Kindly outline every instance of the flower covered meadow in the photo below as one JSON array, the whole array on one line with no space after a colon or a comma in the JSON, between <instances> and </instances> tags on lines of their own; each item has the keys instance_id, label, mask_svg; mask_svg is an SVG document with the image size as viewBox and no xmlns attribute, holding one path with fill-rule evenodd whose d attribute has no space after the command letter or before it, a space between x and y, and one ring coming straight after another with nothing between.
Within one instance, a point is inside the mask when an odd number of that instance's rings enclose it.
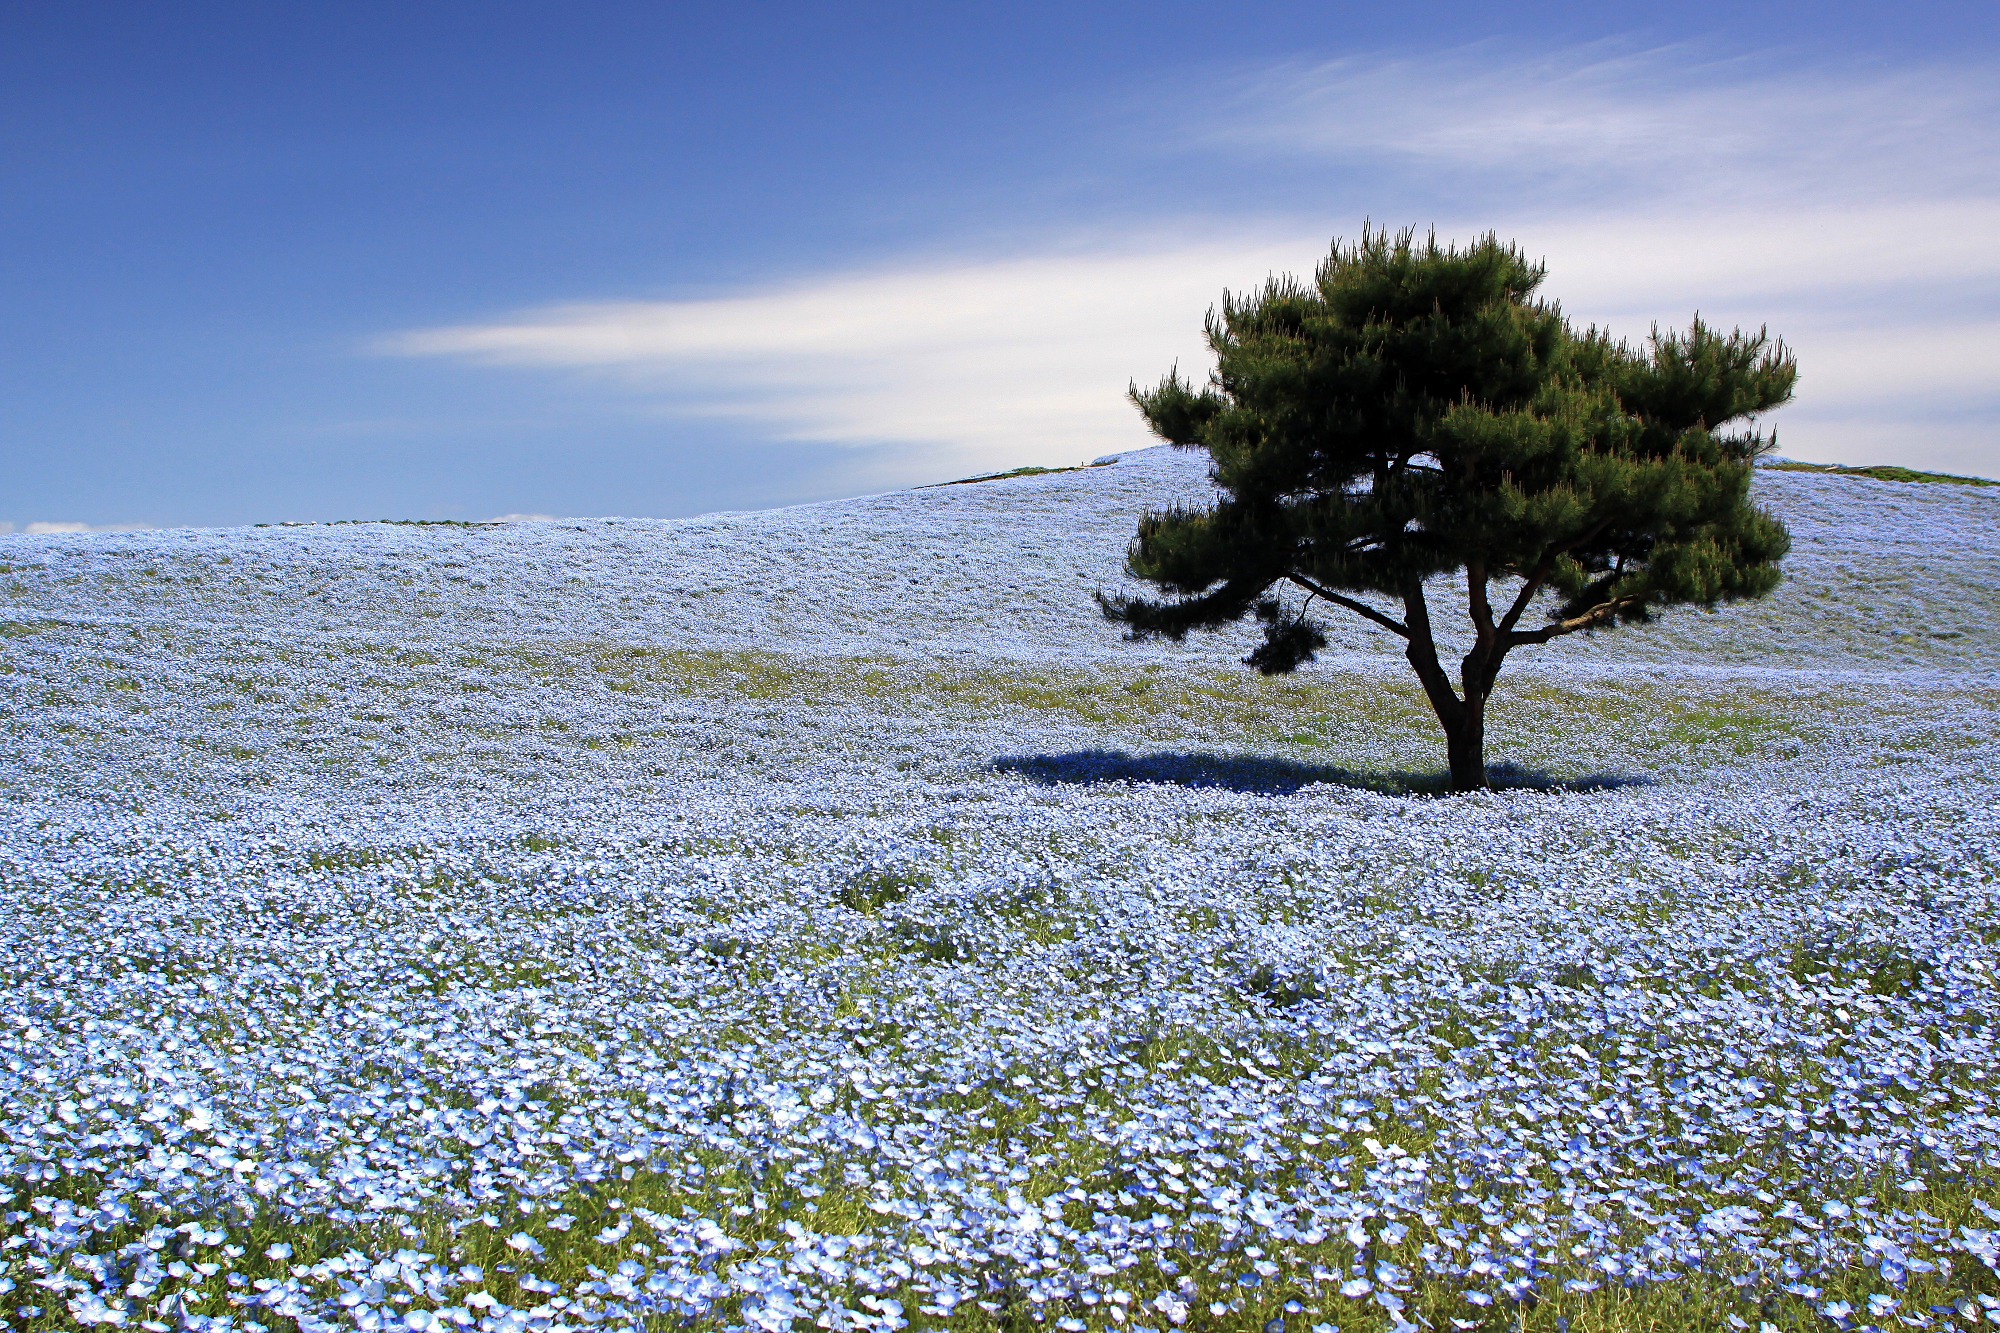
<instances>
[{"instance_id":1,"label":"flower covered meadow","mask_svg":"<svg viewBox=\"0 0 2000 1333\"><path fill-rule=\"evenodd\" d=\"M2000 1322L2000 1118L1992 1096L2000 999L2000 684L1992 672L1999 502L1988 491L1773 472L1758 483L1799 541L1773 601L1544 652L1501 679L1493 748L1505 790L1438 800L1436 724L1388 645L1357 633L1347 655L1274 682L1235 666L1240 641L1128 646L1094 615L1138 508L1201 489L1195 461L1153 449L1112 466L758 514L465 527L380 524L0 539L0 950L0 1315L19 1328L1027 1330L1945 1329Z\"/></svg>"}]
</instances>

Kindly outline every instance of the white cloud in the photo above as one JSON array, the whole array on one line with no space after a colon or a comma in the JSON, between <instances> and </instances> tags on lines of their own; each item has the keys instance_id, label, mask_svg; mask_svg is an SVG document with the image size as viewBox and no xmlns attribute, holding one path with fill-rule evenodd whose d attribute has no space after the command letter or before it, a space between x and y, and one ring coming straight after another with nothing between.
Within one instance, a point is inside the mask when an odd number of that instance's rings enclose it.
<instances>
[{"instance_id":1,"label":"white cloud","mask_svg":"<svg viewBox=\"0 0 2000 1333\"><path fill-rule=\"evenodd\" d=\"M1199 318L1224 285L1261 281L1272 270L1311 264L1323 241L1242 234L1175 245L1160 242L1007 260L935 264L835 277L775 290L698 302L626 302L554 306L495 323L411 332L386 341L383 349L405 355L449 355L493 364L606 369L672 393L680 411L761 418L787 437L859 445L893 441L940 445L971 455L1026 459L1079 457L1142 444L1148 439L1123 394L1131 379L1150 382L1177 360L1191 367L1205 360Z\"/></svg>"},{"instance_id":2,"label":"white cloud","mask_svg":"<svg viewBox=\"0 0 2000 1333\"><path fill-rule=\"evenodd\" d=\"M1941 201L1929 199L1889 200L1861 206L1821 204L1780 209L1698 200L1638 213L1546 214L1538 226L1530 209L1510 208L1524 223L1520 238L1527 249L1550 262L1549 290L1562 296L1566 307L1707 309L1720 301L1860 306L1870 309L2000 281L2000 251L1990 241L2000 223L2000 197Z\"/></svg>"},{"instance_id":3,"label":"white cloud","mask_svg":"<svg viewBox=\"0 0 2000 1333\"><path fill-rule=\"evenodd\" d=\"M1922 68L1783 67L1777 53L1757 52L1716 59L1695 45L1636 50L1612 42L1532 56L1489 43L1414 58L1341 60L1250 70L1226 80L1206 99L1184 99L1183 137L1222 148L1302 154L1321 160L1386 162L1447 176L1455 184L1560 193L1569 201L1614 193L1625 201L1684 195L1691 187L1716 204L1737 209L1781 198L1879 198L1883 192L1939 198L1991 192L1994 157L2000 149L2000 84L1989 64L1940 64Z\"/></svg>"},{"instance_id":4,"label":"white cloud","mask_svg":"<svg viewBox=\"0 0 2000 1333\"><path fill-rule=\"evenodd\" d=\"M1465 239L1492 227L1550 262L1549 291L1575 316L1633 335L1701 313L1720 323L1770 323L1802 356L1801 404L1785 417L1787 452L1846 461L1939 461L1921 425L1942 410L1995 416L2000 330L1988 313L2000 288L2000 140L1992 71L1932 70L1885 75L1767 74L1748 63L1697 65L1685 52L1579 53L1508 63L1478 49L1430 61L1355 61L1263 71L1230 83L1181 134L1195 149L1288 154L1380 168L1362 182L1384 206L1428 211L1443 234ZM1224 288L1247 289L1275 271L1310 271L1334 227L1272 217L1156 225L1012 257L920 260L715 299L550 305L489 322L408 332L381 340L382 352L594 373L647 397L659 411L747 418L782 438L943 450L967 467L1072 461L1147 441L1122 391L1169 368L1206 369L1199 319ZM1956 466L1976 449L1977 419L1949 447ZM1333 220L1350 237L1360 218ZM2000 439L1982 467L2000 466Z\"/></svg>"},{"instance_id":5,"label":"white cloud","mask_svg":"<svg viewBox=\"0 0 2000 1333\"><path fill-rule=\"evenodd\" d=\"M118 524L98 525L69 521L32 521L19 526L11 522L0 522L0 534L38 535L53 534L125 532L145 529L149 525L139 524Z\"/></svg>"},{"instance_id":6,"label":"white cloud","mask_svg":"<svg viewBox=\"0 0 2000 1333\"><path fill-rule=\"evenodd\" d=\"M1797 404L1785 410L1789 452L1812 450L1832 461L1945 461L1929 421L1942 413L1985 413L1991 467L2000 466L2000 328L1989 302L1956 300L1958 294L2000 288L2000 250L1985 241L2000 232L2000 201L1965 200L1945 205L1883 205L1872 208L1802 210L1776 216L1722 214L1626 225L1571 223L1536 231L1522 228L1550 258L1549 289L1573 316L1637 338L1653 323L1683 326L1696 311L1720 325L1766 325L1797 353L1802 368ZM1966 438L1951 447L1951 460L1965 466Z\"/></svg>"}]
</instances>

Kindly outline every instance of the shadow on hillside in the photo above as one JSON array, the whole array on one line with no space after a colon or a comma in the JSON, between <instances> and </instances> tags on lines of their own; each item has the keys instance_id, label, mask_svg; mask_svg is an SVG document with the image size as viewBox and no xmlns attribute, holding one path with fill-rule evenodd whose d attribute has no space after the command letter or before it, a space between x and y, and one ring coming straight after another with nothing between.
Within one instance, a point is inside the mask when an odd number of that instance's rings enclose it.
<instances>
[{"instance_id":1,"label":"shadow on hillside","mask_svg":"<svg viewBox=\"0 0 2000 1333\"><path fill-rule=\"evenodd\" d=\"M1040 785L1097 785L1122 782L1174 785L1195 788L1217 787L1250 794L1287 795L1313 784L1328 784L1396 795L1448 795L1449 775L1442 770L1428 772L1388 771L1363 772L1266 756L1179 752L1134 755L1112 750L1083 750L1064 753L998 757L989 763L990 770L1015 774ZM1557 791L1591 791L1650 785L1654 779L1641 775L1601 774L1566 780L1508 762L1489 767L1489 776L1494 788Z\"/></svg>"}]
</instances>

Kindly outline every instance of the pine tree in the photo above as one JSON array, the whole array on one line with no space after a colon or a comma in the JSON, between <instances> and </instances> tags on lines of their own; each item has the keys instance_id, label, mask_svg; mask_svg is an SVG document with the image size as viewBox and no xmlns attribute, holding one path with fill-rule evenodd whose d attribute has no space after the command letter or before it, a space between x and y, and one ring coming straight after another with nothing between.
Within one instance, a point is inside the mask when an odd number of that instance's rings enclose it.
<instances>
[{"instance_id":1,"label":"pine tree","mask_svg":"<svg viewBox=\"0 0 2000 1333\"><path fill-rule=\"evenodd\" d=\"M1098 596L1105 612L1137 640L1219 627L1255 613L1265 641L1244 661L1267 675L1293 671L1329 642L1315 604L1351 613L1398 636L1444 731L1453 789L1485 788L1485 711L1504 660L1514 648L1647 621L1661 607L1761 597L1775 588L1790 539L1782 524L1748 498L1754 459L1776 445L1759 432L1722 429L1788 401L1797 375L1795 358L1766 332L1721 334L1697 318L1686 334L1658 332L1640 346L1570 327L1555 302L1535 299L1546 270L1491 234L1464 249L1365 228L1357 244L1336 244L1310 284L1286 276L1209 314L1206 335L1218 362L1205 389L1172 374L1132 398L1155 433L1174 445L1207 450L1218 503L1145 514L1129 552L1129 570L1167 594L1162 600ZM1461 579L1473 646L1460 663L1456 690L1439 658L1428 595L1442 575Z\"/></svg>"}]
</instances>

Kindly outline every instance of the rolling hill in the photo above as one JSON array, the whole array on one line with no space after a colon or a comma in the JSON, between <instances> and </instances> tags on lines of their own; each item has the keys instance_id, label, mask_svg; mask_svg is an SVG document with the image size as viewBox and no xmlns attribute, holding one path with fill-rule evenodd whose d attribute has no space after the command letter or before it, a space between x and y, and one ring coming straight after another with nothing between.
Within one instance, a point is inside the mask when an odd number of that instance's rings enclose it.
<instances>
[{"instance_id":1,"label":"rolling hill","mask_svg":"<svg viewBox=\"0 0 2000 1333\"><path fill-rule=\"evenodd\" d=\"M1993 490L1783 472L1757 479L1798 542L1776 598L1546 651L1503 677L1492 744L1506 790L1440 800L1436 727L1400 660L1365 635L1291 679L1256 678L1230 635L1165 647L1122 644L1087 595L1112 586L1137 512L1204 490L1194 459L1151 449L1106 466L690 521L574 520L473 527L384 523L0 538L0 1280L16 1327L578 1330L594 1328L1131 1333L1195 1330L1846 1328L1899 1311L1926 1328L1999 1310L2000 734Z\"/></svg>"}]
</instances>

